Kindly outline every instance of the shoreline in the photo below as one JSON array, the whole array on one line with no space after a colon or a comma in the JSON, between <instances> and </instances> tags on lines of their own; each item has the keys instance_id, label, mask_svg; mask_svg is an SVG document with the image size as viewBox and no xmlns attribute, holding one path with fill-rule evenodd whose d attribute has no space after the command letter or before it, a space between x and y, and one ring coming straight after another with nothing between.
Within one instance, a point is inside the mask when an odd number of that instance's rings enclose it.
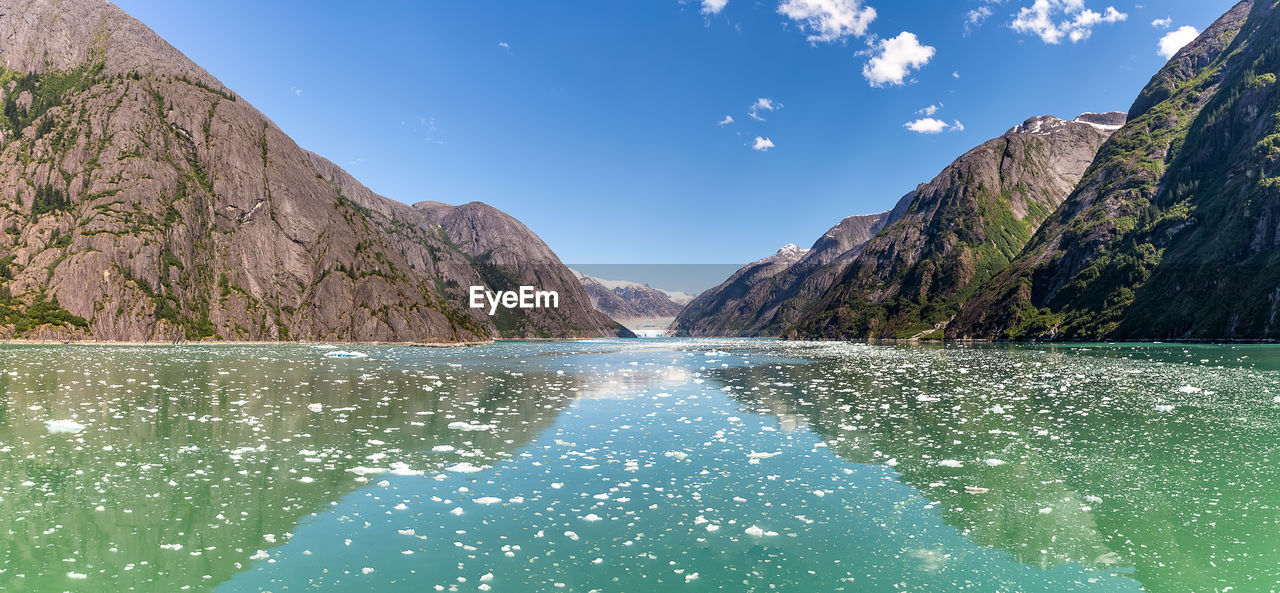
<instances>
[{"instance_id":1,"label":"shoreline","mask_svg":"<svg viewBox=\"0 0 1280 593\"><path fill-rule=\"evenodd\" d=\"M20 345L43 346L55 345L78 346L110 346L114 347L133 346L166 347L213 346L281 346L285 345L314 347L323 345L342 346L397 346L431 348L454 348L482 346L495 344L498 340L455 342L392 342L370 341L219 341L184 341L176 342L154 341L86 340L45 340L7 339L0 341L0 345Z\"/></svg>"}]
</instances>

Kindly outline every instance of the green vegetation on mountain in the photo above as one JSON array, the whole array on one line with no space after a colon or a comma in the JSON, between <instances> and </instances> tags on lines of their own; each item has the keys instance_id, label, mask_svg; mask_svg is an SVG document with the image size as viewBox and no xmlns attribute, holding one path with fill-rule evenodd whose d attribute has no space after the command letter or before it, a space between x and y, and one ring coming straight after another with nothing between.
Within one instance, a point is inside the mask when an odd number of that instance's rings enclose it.
<instances>
[{"instance_id":1,"label":"green vegetation on mountain","mask_svg":"<svg viewBox=\"0 0 1280 593\"><path fill-rule=\"evenodd\" d=\"M842 338L939 339L945 336L945 327L978 287L1004 269L1069 192L1113 127L1109 125L1039 116L966 153L931 181L918 189L905 215L869 241L841 279L813 304L786 336L795 337Z\"/></svg>"},{"instance_id":2,"label":"green vegetation on mountain","mask_svg":"<svg viewBox=\"0 0 1280 593\"><path fill-rule=\"evenodd\" d=\"M1280 243L1276 224L1280 219L1280 166L1280 97L1275 86L1280 18L1275 4L1242 2L1169 62L1150 82L1132 107L1128 124L1105 144L1079 186L1007 270L983 288L958 317L947 336L1013 339L1259 339L1280 337L1275 319L1280 303Z\"/></svg>"}]
</instances>

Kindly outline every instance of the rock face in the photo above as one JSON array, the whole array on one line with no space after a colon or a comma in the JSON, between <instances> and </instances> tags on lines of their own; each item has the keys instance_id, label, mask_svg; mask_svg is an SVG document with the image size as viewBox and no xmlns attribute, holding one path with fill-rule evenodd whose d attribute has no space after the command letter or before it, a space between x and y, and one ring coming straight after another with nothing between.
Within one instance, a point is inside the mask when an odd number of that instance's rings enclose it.
<instances>
[{"instance_id":1,"label":"rock face","mask_svg":"<svg viewBox=\"0 0 1280 593\"><path fill-rule=\"evenodd\" d=\"M574 274L539 237L514 218L488 205L478 202L455 206L434 202L420 202L412 206L444 232L450 245L463 253L484 285L498 289L515 290L521 285L556 291L560 298L559 307L527 310L501 310L491 320L503 336L541 337L549 338L602 336L634 337L633 333L593 307L591 299Z\"/></svg>"},{"instance_id":2,"label":"rock face","mask_svg":"<svg viewBox=\"0 0 1280 593\"><path fill-rule=\"evenodd\" d=\"M1274 2L1241 2L1171 59L1141 93L1130 110L1127 124L1102 147L1096 162L1061 208L1047 221L1019 257L962 309L947 335L955 337L1031 339L1280 339L1280 223L1280 92L1276 84L1280 11Z\"/></svg>"},{"instance_id":3,"label":"rock face","mask_svg":"<svg viewBox=\"0 0 1280 593\"><path fill-rule=\"evenodd\" d=\"M706 291L689 304L672 325L671 334L678 336L736 336L741 337L776 336L796 322L800 312L830 286L871 238L904 212L914 192L902 199L894 210L877 214L848 217L828 231L806 251L794 245L785 246L774 255L745 266L719 286Z\"/></svg>"},{"instance_id":4,"label":"rock face","mask_svg":"<svg viewBox=\"0 0 1280 593\"><path fill-rule=\"evenodd\" d=\"M529 230L500 212L477 205L461 206L476 230L469 244L438 208L412 208L374 194L333 164L298 147L268 119L133 18L104 0L0 0L0 230L0 336L129 340L241 339L256 340L467 341L497 337L619 335L628 332L593 311L574 278ZM497 276L510 282L546 281L540 289L561 291L561 310L499 320L467 307L467 287L496 281Z\"/></svg>"},{"instance_id":5,"label":"rock face","mask_svg":"<svg viewBox=\"0 0 1280 593\"><path fill-rule=\"evenodd\" d=\"M930 182L916 189L904 215L867 242L836 284L798 316L799 322L784 334L790 337L862 339L941 337L942 330L979 285L1001 271L1021 251L1026 242L1075 185L1123 114L1088 114L1081 119L1069 121L1050 116L1034 117L961 156Z\"/></svg>"},{"instance_id":6,"label":"rock face","mask_svg":"<svg viewBox=\"0 0 1280 593\"><path fill-rule=\"evenodd\" d=\"M603 280L575 272L579 281L587 293L594 307L611 318L624 322L631 320L673 318L679 314L693 297L684 293L677 293L654 288L650 286L632 282Z\"/></svg>"}]
</instances>

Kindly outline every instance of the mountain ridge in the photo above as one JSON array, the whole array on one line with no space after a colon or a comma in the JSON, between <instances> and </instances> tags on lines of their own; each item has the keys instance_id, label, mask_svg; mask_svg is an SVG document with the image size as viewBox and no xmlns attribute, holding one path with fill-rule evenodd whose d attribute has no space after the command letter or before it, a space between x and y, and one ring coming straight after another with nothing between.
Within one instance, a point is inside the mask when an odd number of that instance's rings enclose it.
<instances>
[{"instance_id":1,"label":"mountain ridge","mask_svg":"<svg viewBox=\"0 0 1280 593\"><path fill-rule=\"evenodd\" d=\"M428 215L370 191L336 165L299 147L272 122L142 24L103 0L4 0L0 2L0 90L0 229L0 336L42 339L159 340L470 342L498 337L595 337L631 334L588 306L585 292L535 234L494 214L488 225L520 232L508 238L546 270L477 264ZM546 279L555 285L538 288L563 291L562 312L511 313L501 321L466 306L466 286L493 283L496 274L509 286Z\"/></svg>"},{"instance_id":2,"label":"mountain ridge","mask_svg":"<svg viewBox=\"0 0 1280 593\"><path fill-rule=\"evenodd\" d=\"M1276 190L1265 183L1270 154L1266 138L1280 130L1265 124L1277 108L1273 43L1280 26L1275 6L1247 0L1236 5L1168 61L1134 100L1127 124L1100 149L1098 162L1013 264L978 295L957 317L953 337L1013 339L1275 339L1276 300L1269 287L1273 268L1275 252L1262 233L1247 234L1241 230L1265 227Z\"/></svg>"}]
</instances>

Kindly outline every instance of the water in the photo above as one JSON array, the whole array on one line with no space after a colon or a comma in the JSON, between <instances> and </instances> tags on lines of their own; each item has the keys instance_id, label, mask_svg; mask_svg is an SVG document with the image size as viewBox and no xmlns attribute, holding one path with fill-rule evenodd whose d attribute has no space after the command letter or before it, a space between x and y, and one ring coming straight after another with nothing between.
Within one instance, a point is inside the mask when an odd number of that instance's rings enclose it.
<instances>
[{"instance_id":1,"label":"water","mask_svg":"<svg viewBox=\"0 0 1280 593\"><path fill-rule=\"evenodd\" d=\"M0 349L0 523L9 526L0 567L0 591L379 591L1197 591L1273 591L1280 587L1280 474L1275 460L1280 428L1280 348L1265 346L1071 346L906 347L735 340L658 340L503 344L469 349L359 348L369 358L327 359L322 350L294 346L6 347ZM71 419L81 430L47 423Z\"/></svg>"}]
</instances>

